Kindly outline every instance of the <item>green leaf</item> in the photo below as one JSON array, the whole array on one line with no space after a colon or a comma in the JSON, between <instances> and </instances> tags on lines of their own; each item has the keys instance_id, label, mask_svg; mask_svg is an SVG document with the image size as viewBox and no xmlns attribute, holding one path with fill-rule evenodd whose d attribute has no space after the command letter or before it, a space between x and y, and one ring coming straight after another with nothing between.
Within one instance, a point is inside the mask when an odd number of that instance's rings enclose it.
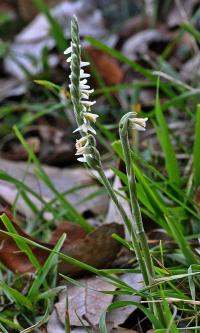
<instances>
[{"instance_id":1,"label":"green leaf","mask_svg":"<svg viewBox=\"0 0 200 333\"><path fill-rule=\"evenodd\" d=\"M180 185L180 176L178 164L175 153L170 138L169 132L163 113L160 103L159 96L159 79L158 77L157 88L156 101L156 105L155 112L158 124L157 131L158 138L159 140L164 153L165 159L166 168L168 173L169 179L171 182L177 184L175 185Z\"/></svg>"},{"instance_id":2,"label":"green leaf","mask_svg":"<svg viewBox=\"0 0 200 333\"><path fill-rule=\"evenodd\" d=\"M193 156L193 161L194 179L195 185L198 186L200 185L200 103L198 106L197 104L196 118L195 135L194 147Z\"/></svg>"},{"instance_id":3,"label":"green leaf","mask_svg":"<svg viewBox=\"0 0 200 333\"><path fill-rule=\"evenodd\" d=\"M57 254L53 252L51 252L51 253L47 259L42 267L38 270L37 275L29 291L28 296L29 300L32 301L36 300L39 294L39 289L45 280L47 276L47 275L51 269L55 264L55 259L57 262ZM59 252L66 238L66 236L67 235L63 234L58 241L53 250L56 252Z\"/></svg>"},{"instance_id":4,"label":"green leaf","mask_svg":"<svg viewBox=\"0 0 200 333\"><path fill-rule=\"evenodd\" d=\"M14 301L19 308L24 307L25 307L29 310L32 311L33 309L32 303L20 292L15 289L10 287L5 283L1 281L0 282L0 288L8 297Z\"/></svg>"}]
</instances>

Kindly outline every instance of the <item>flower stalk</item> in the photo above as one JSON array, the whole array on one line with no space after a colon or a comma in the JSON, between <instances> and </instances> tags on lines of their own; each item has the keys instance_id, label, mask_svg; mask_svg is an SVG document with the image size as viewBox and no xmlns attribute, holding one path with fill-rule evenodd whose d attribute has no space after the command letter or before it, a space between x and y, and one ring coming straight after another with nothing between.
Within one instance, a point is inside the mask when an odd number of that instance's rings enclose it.
<instances>
[{"instance_id":1,"label":"flower stalk","mask_svg":"<svg viewBox=\"0 0 200 333\"><path fill-rule=\"evenodd\" d=\"M80 162L85 162L91 168L97 171L100 179L106 190L118 209L131 237L133 246L144 280L146 286L153 284L155 276L154 268L147 242L143 226L139 205L137 201L135 178L131 162L130 147L128 137L128 127L141 131L145 130L147 118L134 118L135 113L129 113L123 117L120 123L120 136L124 152L126 166L129 186L132 214L132 219L129 218L123 207L120 203L115 192L112 187L104 172L101 161L99 152L96 146L96 141L94 136L96 132L93 126L97 119L98 115L92 113L91 108L96 102L89 99L90 95L93 91L88 84L87 79L90 75L84 72L83 67L89 66L89 62L81 62L81 49L79 37L79 29L77 19L73 17L71 25L71 35L72 39L70 47L64 53L69 55L67 60L70 64L71 71L70 80L71 80L70 89L71 98L78 127L74 132L80 132L81 138L76 141L76 154ZM165 327L161 309L159 303L152 304L150 301L149 306ZM153 301L151 296L149 300Z\"/></svg>"},{"instance_id":2,"label":"flower stalk","mask_svg":"<svg viewBox=\"0 0 200 333\"><path fill-rule=\"evenodd\" d=\"M132 215L133 217L133 222L136 239L140 242L140 250L146 266L144 272L142 267L140 267L142 274L147 274L148 278L146 279L148 280L147 285L153 285L155 278L155 272L146 236L143 225L141 213L137 197L135 176L132 164L131 155L131 149L128 136L129 128L136 129L140 131L144 131L146 127L146 122L148 118L141 119L139 118L134 118L135 112L130 112L125 115L122 118L119 125L119 133L124 155L127 176L128 178L128 184ZM164 318L162 308L160 303L154 303L155 312L160 320L164 323Z\"/></svg>"}]
</instances>

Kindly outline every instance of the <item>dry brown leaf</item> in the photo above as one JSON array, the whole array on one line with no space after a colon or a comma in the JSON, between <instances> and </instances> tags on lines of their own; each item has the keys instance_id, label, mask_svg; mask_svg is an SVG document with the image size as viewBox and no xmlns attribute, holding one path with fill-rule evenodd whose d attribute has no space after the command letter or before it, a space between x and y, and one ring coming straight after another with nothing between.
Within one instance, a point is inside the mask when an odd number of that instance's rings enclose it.
<instances>
[{"instance_id":1,"label":"dry brown leaf","mask_svg":"<svg viewBox=\"0 0 200 333\"><path fill-rule=\"evenodd\" d=\"M81 287L67 283L67 294L64 290L60 295L59 303L57 303L48 323L48 333L51 333L57 324L60 329L62 323L64 329L66 314L66 299L68 302L68 310L70 321L70 325L73 327L72 332L77 333L83 333L83 326L85 326L89 329L95 330L95 332L99 332L98 328L100 316L112 302L129 300L127 301L140 301L140 296L122 295L118 295L114 296L110 294L104 294L103 291L115 291L116 287L107 282L95 277L90 277L88 278L77 280L84 286ZM136 307L132 306L128 306L123 308L113 310L107 313L106 322L108 331L113 329L113 333L124 332L119 326L125 322L131 313L135 311ZM130 273L121 275L120 279L135 289L140 290L143 286L141 274L134 274ZM82 325L80 318L84 324Z\"/></svg>"},{"instance_id":2,"label":"dry brown leaf","mask_svg":"<svg viewBox=\"0 0 200 333\"><path fill-rule=\"evenodd\" d=\"M123 79L124 75L124 74L118 62L115 58L108 54L91 46L84 49L85 52L87 57L91 58L92 64L93 62L96 67L96 68L102 77L102 78L106 84L107 85L112 85L121 83Z\"/></svg>"},{"instance_id":3,"label":"dry brown leaf","mask_svg":"<svg viewBox=\"0 0 200 333\"><path fill-rule=\"evenodd\" d=\"M101 267L106 266L113 261L120 248L120 244L112 238L112 234L116 233L123 237L123 227L114 223L107 225L103 225L89 234L85 235L85 233L80 226L66 222L59 226L53 234L52 237L48 243L39 242L22 231L13 219L11 215L10 217L17 232L22 236L38 243L52 249L59 237L64 232L66 232L68 236L62 248L62 253L72 257L95 267ZM24 253L20 251L15 241L8 235L0 231L0 241L1 245L0 250L0 259L9 269L17 273L32 272L34 269L28 258ZM66 273L72 275L81 271L83 269L63 261L59 265L59 272ZM40 264L44 263L48 256L49 252L38 248L34 246L31 246L31 250L38 260ZM2 221L0 223L0 229L6 231Z\"/></svg>"},{"instance_id":4,"label":"dry brown leaf","mask_svg":"<svg viewBox=\"0 0 200 333\"><path fill-rule=\"evenodd\" d=\"M86 287L81 288L73 285L71 285L67 288L68 302L68 309L70 321L71 326L82 326L81 322L78 317L82 319L85 326L97 326L101 315L111 303L114 295L108 294L104 294L100 292L111 290L109 291L115 291L116 287L107 282L95 277L89 277L91 278L82 279L78 281ZM60 302L55 305L60 320L64 326L66 308L65 305L66 292L64 292L61 297ZM83 319L86 318L86 320Z\"/></svg>"}]
</instances>

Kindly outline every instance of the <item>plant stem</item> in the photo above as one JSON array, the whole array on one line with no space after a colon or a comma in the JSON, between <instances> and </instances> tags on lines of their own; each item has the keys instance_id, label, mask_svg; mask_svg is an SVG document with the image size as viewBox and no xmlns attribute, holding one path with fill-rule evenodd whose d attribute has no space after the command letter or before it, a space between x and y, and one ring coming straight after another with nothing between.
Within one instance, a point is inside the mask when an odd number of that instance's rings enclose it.
<instances>
[{"instance_id":1,"label":"plant stem","mask_svg":"<svg viewBox=\"0 0 200 333\"><path fill-rule=\"evenodd\" d=\"M102 167L98 169L98 173L102 182L108 193L118 209L125 224L131 236L132 241L135 252L139 265L141 269L145 284L146 285L150 284L149 283L148 275L144 261L144 259L141 254L141 250L136 236L136 232L133 231L133 225L122 206L119 201L113 189L104 172Z\"/></svg>"},{"instance_id":2,"label":"plant stem","mask_svg":"<svg viewBox=\"0 0 200 333\"><path fill-rule=\"evenodd\" d=\"M126 167L126 171L128 179L128 185L131 205L131 209L133 217L134 228L133 229L133 233L136 233L135 237L140 244L141 255L144 259L146 266L146 270L148 277L148 284L150 285L154 283L155 276L155 272L148 244L146 235L144 230L140 208L137 200L136 183L135 176L132 164L131 155L131 151L128 136L128 125L130 114L126 114L122 119L120 123L120 127L119 132L123 150ZM165 322L163 314L162 307L160 303L154 303L155 312L162 323L165 324Z\"/></svg>"}]
</instances>

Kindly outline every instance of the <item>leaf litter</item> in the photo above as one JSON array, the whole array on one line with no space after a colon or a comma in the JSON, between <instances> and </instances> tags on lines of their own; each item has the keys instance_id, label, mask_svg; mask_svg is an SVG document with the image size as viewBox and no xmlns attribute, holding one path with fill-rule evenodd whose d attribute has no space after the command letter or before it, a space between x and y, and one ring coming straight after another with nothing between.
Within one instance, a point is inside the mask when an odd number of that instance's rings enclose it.
<instances>
[{"instance_id":1,"label":"leaf litter","mask_svg":"<svg viewBox=\"0 0 200 333\"><path fill-rule=\"evenodd\" d=\"M68 311L70 320L70 324L72 328L72 332L77 333L86 331L85 327L93 332L99 332L98 324L101 315L113 301L140 301L140 296L120 295L115 296L111 294L106 294L105 291L115 291L116 287L109 283L101 279L93 277L77 280L85 287L81 288L79 286L67 284L67 288L66 291L62 292L59 297L59 302L55 304L55 308L50 317L47 328L48 333L53 333L54 327L59 327L60 332L64 333L64 329L66 316L66 311ZM123 332L123 328L118 327L123 324L131 314L135 311L136 307L128 306L121 309L117 309L113 310L107 314L107 320L106 320L108 331L118 332ZM141 274L137 273L128 273L120 275L120 279L128 284L135 289L138 290L142 289L143 285ZM66 308L66 300L68 303L68 308Z\"/></svg>"}]
</instances>

